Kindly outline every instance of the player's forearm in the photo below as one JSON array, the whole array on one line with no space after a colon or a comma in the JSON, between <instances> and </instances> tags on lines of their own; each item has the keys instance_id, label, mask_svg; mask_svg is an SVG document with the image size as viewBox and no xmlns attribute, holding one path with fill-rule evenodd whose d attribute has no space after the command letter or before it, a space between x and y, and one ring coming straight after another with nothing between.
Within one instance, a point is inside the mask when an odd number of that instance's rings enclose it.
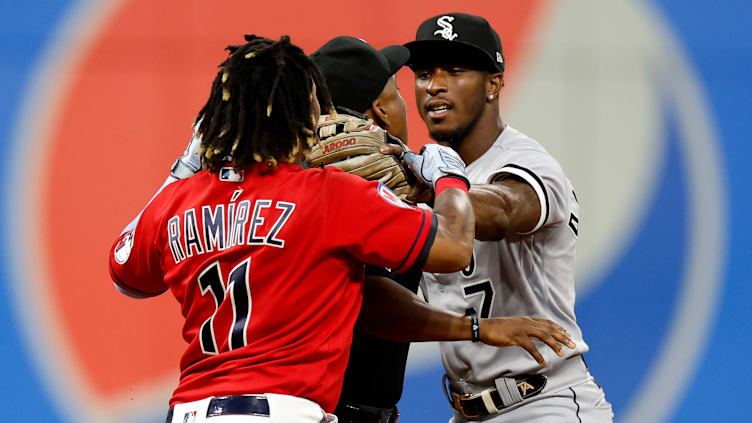
<instances>
[{"instance_id":1,"label":"player's forearm","mask_svg":"<svg viewBox=\"0 0 752 423\"><path fill-rule=\"evenodd\" d=\"M368 275L366 279L363 305L358 322L359 330L374 336L397 342L424 341L446 341L467 340L471 338L471 323L470 318L436 308L423 301L410 291L397 283L384 277Z\"/></svg>"},{"instance_id":2,"label":"player's forearm","mask_svg":"<svg viewBox=\"0 0 752 423\"><path fill-rule=\"evenodd\" d=\"M509 211L511 207L509 196L500 189L492 185L474 185L469 192L469 196L474 210L476 230L475 237L479 240L486 241L503 239L507 234L510 224Z\"/></svg>"},{"instance_id":3,"label":"player's forearm","mask_svg":"<svg viewBox=\"0 0 752 423\"><path fill-rule=\"evenodd\" d=\"M469 264L472 254L473 242L475 235L475 217L468 193L458 188L449 188L440 192L436 198L433 209L438 221L436 237L423 270L434 272L451 272L460 270Z\"/></svg>"},{"instance_id":4,"label":"player's forearm","mask_svg":"<svg viewBox=\"0 0 752 423\"><path fill-rule=\"evenodd\" d=\"M526 183L509 178L496 183L483 185L473 185L469 193L476 219L476 239L483 241L494 241L503 239L511 234L519 234L531 231L536 225L541 214L541 208L539 200L533 188Z\"/></svg>"}]
</instances>

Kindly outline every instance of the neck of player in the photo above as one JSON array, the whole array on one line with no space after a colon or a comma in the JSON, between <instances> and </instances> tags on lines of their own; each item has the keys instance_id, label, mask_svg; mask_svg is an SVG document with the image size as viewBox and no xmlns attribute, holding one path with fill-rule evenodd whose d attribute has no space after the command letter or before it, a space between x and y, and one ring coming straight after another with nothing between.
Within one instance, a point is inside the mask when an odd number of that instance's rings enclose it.
<instances>
[{"instance_id":1,"label":"neck of player","mask_svg":"<svg viewBox=\"0 0 752 423\"><path fill-rule=\"evenodd\" d=\"M503 130L505 126L500 113L498 99L494 99L486 104L481 115L465 137L456 145L450 146L457 151L467 166L484 154L493 144Z\"/></svg>"}]
</instances>

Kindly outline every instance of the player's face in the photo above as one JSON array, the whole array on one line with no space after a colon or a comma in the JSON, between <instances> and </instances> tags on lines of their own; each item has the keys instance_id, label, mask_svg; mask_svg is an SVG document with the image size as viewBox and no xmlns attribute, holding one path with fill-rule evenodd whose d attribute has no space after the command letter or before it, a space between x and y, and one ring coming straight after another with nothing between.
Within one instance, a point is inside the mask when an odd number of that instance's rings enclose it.
<instances>
[{"instance_id":1,"label":"player's face","mask_svg":"<svg viewBox=\"0 0 752 423\"><path fill-rule=\"evenodd\" d=\"M406 104L399 90L396 76L392 76L388 81L378 100L386 113L386 128L382 128L406 143L408 134L407 127L407 109Z\"/></svg>"},{"instance_id":2,"label":"player's face","mask_svg":"<svg viewBox=\"0 0 752 423\"><path fill-rule=\"evenodd\" d=\"M427 126L432 139L438 141L456 145L462 142L467 134L471 131L483 112L485 105L486 85L488 73L460 65L435 63L414 67L415 77L415 93L419 114Z\"/></svg>"}]
</instances>

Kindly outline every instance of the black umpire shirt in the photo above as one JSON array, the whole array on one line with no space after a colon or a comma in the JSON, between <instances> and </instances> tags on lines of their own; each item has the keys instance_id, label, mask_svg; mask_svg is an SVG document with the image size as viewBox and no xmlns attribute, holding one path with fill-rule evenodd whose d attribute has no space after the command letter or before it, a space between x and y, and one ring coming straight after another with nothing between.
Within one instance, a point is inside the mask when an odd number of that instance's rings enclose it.
<instances>
[{"instance_id":1,"label":"black umpire shirt","mask_svg":"<svg viewBox=\"0 0 752 423\"><path fill-rule=\"evenodd\" d=\"M405 370L409 347L409 343L392 342L360 332L356 329L354 333L348 366L345 372L344 383L340 401L346 401L363 405L389 409L395 407L402 395ZM366 265L366 274L373 274L388 277L416 294L422 273L420 269L402 274L396 274L378 266Z\"/></svg>"}]
</instances>

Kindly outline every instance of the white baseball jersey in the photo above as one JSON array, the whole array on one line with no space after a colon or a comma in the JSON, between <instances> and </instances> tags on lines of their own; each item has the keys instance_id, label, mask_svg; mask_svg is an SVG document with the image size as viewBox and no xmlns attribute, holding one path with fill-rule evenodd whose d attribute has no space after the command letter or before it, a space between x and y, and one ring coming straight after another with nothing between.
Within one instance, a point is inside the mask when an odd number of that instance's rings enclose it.
<instances>
[{"instance_id":1,"label":"white baseball jersey","mask_svg":"<svg viewBox=\"0 0 752 423\"><path fill-rule=\"evenodd\" d=\"M424 274L421 287L427 300L435 306L464 314L467 308L474 306L480 317L498 317L520 315L549 319L565 327L577 345L574 350L563 347L567 355L561 359L543 342L533 341L549 365L543 368L521 347L498 348L468 341L441 343L442 358L448 375L455 384L485 386L500 376L546 372L555 367L569 356L586 352L589 348L584 342L574 314L575 296L574 272L575 268L575 254L579 217L579 208L573 188L558 162L536 141L507 125L492 146L479 158L465 169L472 184L485 184L510 175L522 178L534 189L540 202L541 215L533 231L499 241L475 241L473 258L469 267L462 271L450 274Z\"/></svg>"}]
</instances>

